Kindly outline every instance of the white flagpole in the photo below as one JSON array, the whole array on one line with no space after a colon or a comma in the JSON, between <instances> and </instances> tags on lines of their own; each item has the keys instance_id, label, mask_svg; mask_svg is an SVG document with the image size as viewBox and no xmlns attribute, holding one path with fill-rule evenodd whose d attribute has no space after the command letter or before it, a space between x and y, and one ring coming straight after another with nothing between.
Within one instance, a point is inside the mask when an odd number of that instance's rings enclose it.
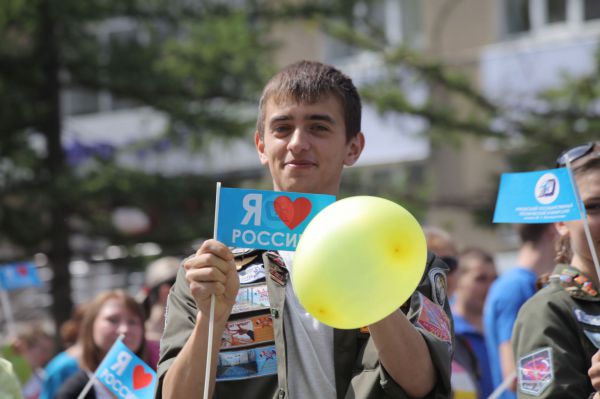
<instances>
[{"instance_id":1,"label":"white flagpole","mask_svg":"<svg viewBox=\"0 0 600 399\"><path fill-rule=\"evenodd\" d=\"M207 353L205 373L205 377L203 398L208 399L208 396L210 388L211 364L212 360L212 350L213 344L214 324L215 300L214 293L211 297L209 320L208 339ZM217 182L216 189L215 211L214 222L213 238L217 239L218 225L218 219L220 196L221 182Z\"/></svg>"},{"instance_id":2,"label":"white flagpole","mask_svg":"<svg viewBox=\"0 0 600 399\"><path fill-rule=\"evenodd\" d=\"M12 309L9 296L6 290L0 287L0 300L7 325L7 331L9 337L14 337L16 333L15 323Z\"/></svg>"},{"instance_id":3,"label":"white flagpole","mask_svg":"<svg viewBox=\"0 0 600 399\"><path fill-rule=\"evenodd\" d=\"M583 221L584 230L590 251L596 271L597 279L600 280L600 264L591 233L588 222L585 207L582 201L580 196L579 191L572 173L571 164L570 160L567 158L566 166L567 166L569 177L573 186L576 198L577 206Z\"/></svg>"},{"instance_id":4,"label":"white flagpole","mask_svg":"<svg viewBox=\"0 0 600 399\"><path fill-rule=\"evenodd\" d=\"M91 377L88 382L84 387L77 398L78 399L83 399L95 383L98 380L96 376L96 372L94 371ZM122 341L125 337L124 334L120 334L115 343L118 341ZM111 348L112 350L112 345Z\"/></svg>"},{"instance_id":5,"label":"white flagpole","mask_svg":"<svg viewBox=\"0 0 600 399\"><path fill-rule=\"evenodd\" d=\"M487 399L496 399L500 397L508 388L512 383L516 377L516 371L515 371L508 376L490 395Z\"/></svg>"}]
</instances>

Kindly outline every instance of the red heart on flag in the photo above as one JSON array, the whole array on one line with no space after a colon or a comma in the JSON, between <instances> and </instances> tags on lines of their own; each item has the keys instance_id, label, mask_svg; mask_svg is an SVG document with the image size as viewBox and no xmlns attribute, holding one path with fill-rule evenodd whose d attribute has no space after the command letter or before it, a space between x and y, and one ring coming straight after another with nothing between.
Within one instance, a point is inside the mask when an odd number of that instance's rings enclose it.
<instances>
[{"instance_id":1,"label":"red heart on flag","mask_svg":"<svg viewBox=\"0 0 600 399\"><path fill-rule=\"evenodd\" d=\"M136 390L143 388L149 385L153 381L153 377L152 373L146 371L142 365L135 365L133 372L133 388Z\"/></svg>"},{"instance_id":2,"label":"red heart on flag","mask_svg":"<svg viewBox=\"0 0 600 399\"><path fill-rule=\"evenodd\" d=\"M23 277L27 276L28 274L28 269L26 265L18 265L16 269L17 273Z\"/></svg>"},{"instance_id":3,"label":"red heart on flag","mask_svg":"<svg viewBox=\"0 0 600 399\"><path fill-rule=\"evenodd\" d=\"M287 196L278 196L274 202L274 207L277 214L284 223L292 230L304 220L309 214L312 208L311 202L306 197L300 197L293 201Z\"/></svg>"}]
</instances>

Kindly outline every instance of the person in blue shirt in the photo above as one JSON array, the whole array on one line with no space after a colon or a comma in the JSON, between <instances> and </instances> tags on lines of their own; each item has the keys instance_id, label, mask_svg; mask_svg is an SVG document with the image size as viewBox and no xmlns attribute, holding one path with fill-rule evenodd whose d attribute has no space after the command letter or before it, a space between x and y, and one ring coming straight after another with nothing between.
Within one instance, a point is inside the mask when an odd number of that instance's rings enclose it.
<instances>
[{"instance_id":1,"label":"person in blue shirt","mask_svg":"<svg viewBox=\"0 0 600 399\"><path fill-rule=\"evenodd\" d=\"M478 398L487 398L493 390L491 375L483 331L483 308L489 287L496 278L496 269L493 257L487 251L477 248L470 248L461 252L458 261L457 280L452 307L456 340L464 342L474 355L477 365L477 374Z\"/></svg>"},{"instance_id":2,"label":"person in blue shirt","mask_svg":"<svg viewBox=\"0 0 600 399\"><path fill-rule=\"evenodd\" d=\"M58 390L65 381L80 370L77 358L72 352L79 350L79 346L69 348L69 350L61 352L51 360L51 361L46 367L46 376L43 383L40 399L53 399L55 396Z\"/></svg>"},{"instance_id":3,"label":"person in blue shirt","mask_svg":"<svg viewBox=\"0 0 600 399\"><path fill-rule=\"evenodd\" d=\"M511 341L513 328L519 309L536 291L536 281L540 275L551 272L554 265L554 241L557 235L556 231L552 224L523 224L516 227L521 242L517 259L517 266L504 273L492 284L487 297L484 309L484 324L485 336L493 382L494 387L498 387L505 379L513 379L512 383L500 398L505 399L512 399L516 397L514 391L516 387L515 375L515 362Z\"/></svg>"}]
</instances>

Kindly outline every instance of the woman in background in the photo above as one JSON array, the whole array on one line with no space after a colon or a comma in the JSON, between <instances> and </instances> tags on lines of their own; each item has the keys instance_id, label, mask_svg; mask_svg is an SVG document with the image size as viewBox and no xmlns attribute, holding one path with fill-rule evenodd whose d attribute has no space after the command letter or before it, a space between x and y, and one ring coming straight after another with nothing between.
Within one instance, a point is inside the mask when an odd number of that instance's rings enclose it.
<instances>
[{"instance_id":1,"label":"woman in background","mask_svg":"<svg viewBox=\"0 0 600 399\"><path fill-rule=\"evenodd\" d=\"M61 399L77 398L104 357L120 335L124 335L123 342L129 349L144 360L144 313L142 307L130 296L123 291L117 290L102 293L86 306L86 310L80 329L79 340L82 350L80 365L81 370L68 379L59 389L56 398ZM96 399L113 398L112 394L97 381L85 397L87 399Z\"/></svg>"}]
</instances>

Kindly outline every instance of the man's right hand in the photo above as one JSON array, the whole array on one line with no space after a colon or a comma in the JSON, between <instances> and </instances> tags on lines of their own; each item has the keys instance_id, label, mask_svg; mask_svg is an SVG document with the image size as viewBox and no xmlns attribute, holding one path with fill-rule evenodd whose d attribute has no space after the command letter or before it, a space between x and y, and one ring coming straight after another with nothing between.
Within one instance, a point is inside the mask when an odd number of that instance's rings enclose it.
<instances>
[{"instance_id":1,"label":"man's right hand","mask_svg":"<svg viewBox=\"0 0 600 399\"><path fill-rule=\"evenodd\" d=\"M215 321L226 321L233 307L240 286L239 279L236 269L233 255L227 246L217 240L211 239L204 242L195 255L187 259L183 264L186 271L186 279L199 311L205 317L209 316L211 296L215 294Z\"/></svg>"},{"instance_id":2,"label":"man's right hand","mask_svg":"<svg viewBox=\"0 0 600 399\"><path fill-rule=\"evenodd\" d=\"M597 392L600 391L600 349L592 356L591 361L591 366L588 371L588 376L590 377L590 381L593 387ZM600 399L600 394L596 393L593 399Z\"/></svg>"}]
</instances>

